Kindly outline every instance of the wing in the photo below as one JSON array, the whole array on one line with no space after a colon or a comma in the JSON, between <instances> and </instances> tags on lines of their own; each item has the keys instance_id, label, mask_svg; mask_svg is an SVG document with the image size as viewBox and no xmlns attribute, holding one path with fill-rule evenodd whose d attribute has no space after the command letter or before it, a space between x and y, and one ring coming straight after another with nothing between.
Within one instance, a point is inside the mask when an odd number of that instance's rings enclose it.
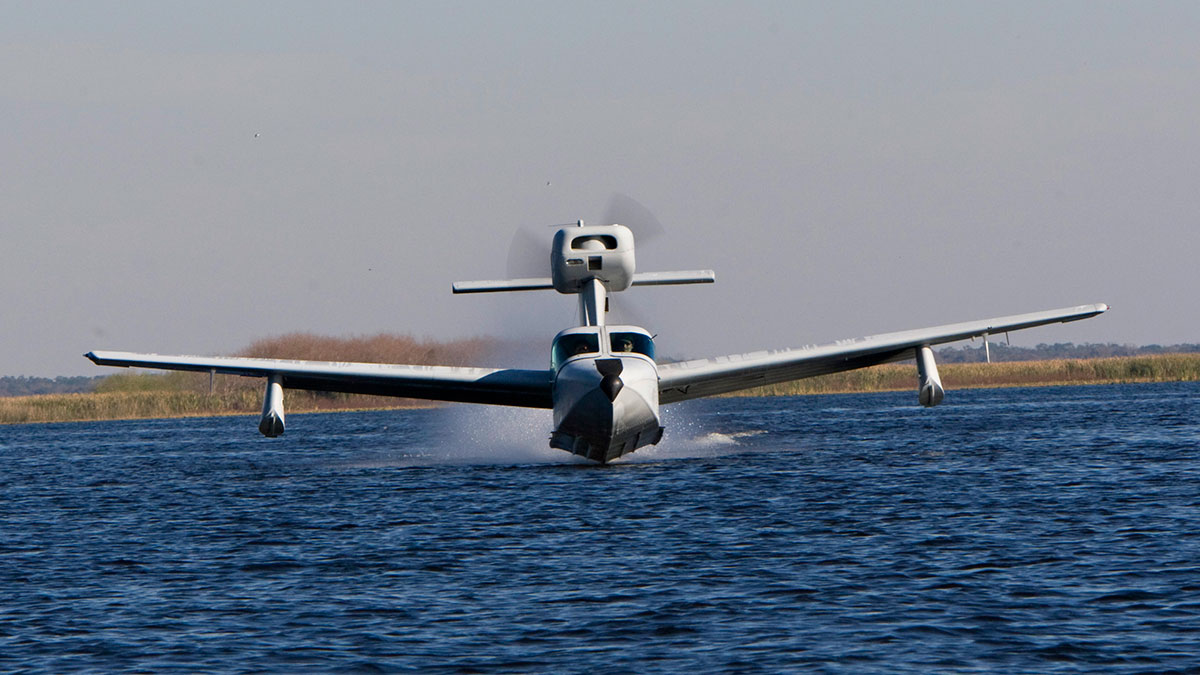
<instances>
[{"instance_id":1,"label":"wing","mask_svg":"<svg viewBox=\"0 0 1200 675\"><path fill-rule=\"evenodd\" d=\"M659 365L660 387L660 402L665 404L771 384L914 358L916 348L981 336L1008 332L1047 324L1073 321L1093 317L1108 310L1107 304L1094 304L941 326L838 341L830 344L785 350L761 352Z\"/></svg>"},{"instance_id":2,"label":"wing","mask_svg":"<svg viewBox=\"0 0 1200 675\"><path fill-rule=\"evenodd\" d=\"M539 408L552 408L552 373L548 370L491 369L478 368L308 361L223 357L177 356L105 351L95 351L84 355L98 365L206 372L256 377L280 376L284 388L390 396Z\"/></svg>"}]
</instances>

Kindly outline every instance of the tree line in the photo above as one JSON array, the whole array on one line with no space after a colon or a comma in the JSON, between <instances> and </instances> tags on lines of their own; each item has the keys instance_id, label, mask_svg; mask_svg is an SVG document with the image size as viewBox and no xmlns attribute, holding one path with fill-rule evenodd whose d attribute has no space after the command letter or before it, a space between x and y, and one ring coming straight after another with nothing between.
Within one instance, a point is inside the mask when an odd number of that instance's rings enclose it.
<instances>
[{"instance_id":1,"label":"tree line","mask_svg":"<svg viewBox=\"0 0 1200 675\"><path fill-rule=\"evenodd\" d=\"M22 396L75 393L89 393L95 390L98 384L108 376L100 375L98 376L83 376L46 378L38 377L14 376L6 376L0 377L0 396Z\"/></svg>"}]
</instances>

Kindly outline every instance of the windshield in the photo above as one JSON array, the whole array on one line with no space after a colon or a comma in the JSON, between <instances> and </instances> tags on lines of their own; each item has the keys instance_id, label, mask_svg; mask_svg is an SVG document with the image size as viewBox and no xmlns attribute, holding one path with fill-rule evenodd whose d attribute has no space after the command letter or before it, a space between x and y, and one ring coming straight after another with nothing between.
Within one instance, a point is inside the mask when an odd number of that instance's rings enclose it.
<instances>
[{"instance_id":1,"label":"windshield","mask_svg":"<svg viewBox=\"0 0 1200 675\"><path fill-rule=\"evenodd\" d=\"M615 332L610 334L610 350L615 356L624 353L637 353L655 359L654 343L650 337L641 333L627 332Z\"/></svg>"},{"instance_id":2,"label":"windshield","mask_svg":"<svg viewBox=\"0 0 1200 675\"><path fill-rule=\"evenodd\" d=\"M598 335L591 333L566 334L557 339L553 348L553 363L556 368L572 356L599 352L599 342Z\"/></svg>"}]
</instances>

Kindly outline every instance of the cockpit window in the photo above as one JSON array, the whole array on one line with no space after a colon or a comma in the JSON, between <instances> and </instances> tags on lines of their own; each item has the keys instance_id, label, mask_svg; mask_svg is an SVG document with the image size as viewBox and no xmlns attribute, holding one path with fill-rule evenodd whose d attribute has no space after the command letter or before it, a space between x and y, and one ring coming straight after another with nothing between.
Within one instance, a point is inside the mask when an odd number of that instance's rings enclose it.
<instances>
[{"instance_id":1,"label":"cockpit window","mask_svg":"<svg viewBox=\"0 0 1200 675\"><path fill-rule=\"evenodd\" d=\"M571 357L576 355L599 352L599 336L591 332L582 334L570 334L562 336L555 342L553 349L553 361L556 367Z\"/></svg>"},{"instance_id":2,"label":"cockpit window","mask_svg":"<svg viewBox=\"0 0 1200 675\"><path fill-rule=\"evenodd\" d=\"M655 353L653 341L649 336L640 333L624 332L615 332L610 334L610 349L615 356L624 353L638 353L654 359Z\"/></svg>"}]
</instances>

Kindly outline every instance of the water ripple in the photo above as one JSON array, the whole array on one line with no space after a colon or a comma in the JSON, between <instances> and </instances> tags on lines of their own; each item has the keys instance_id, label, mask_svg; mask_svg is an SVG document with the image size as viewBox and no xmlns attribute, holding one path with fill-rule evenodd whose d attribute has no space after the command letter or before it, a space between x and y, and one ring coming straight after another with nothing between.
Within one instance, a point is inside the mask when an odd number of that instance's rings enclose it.
<instances>
[{"instance_id":1,"label":"water ripple","mask_svg":"<svg viewBox=\"0 0 1200 675\"><path fill-rule=\"evenodd\" d=\"M1200 384L952 392L954 399L931 411L912 406L909 394L712 400L669 407L667 441L611 466L596 467L544 447L545 418L463 407L440 410L293 416L286 437L258 439L249 417L0 427L0 670L39 673L72 671L639 672L1163 672L1200 670L1200 497Z\"/></svg>"}]
</instances>

